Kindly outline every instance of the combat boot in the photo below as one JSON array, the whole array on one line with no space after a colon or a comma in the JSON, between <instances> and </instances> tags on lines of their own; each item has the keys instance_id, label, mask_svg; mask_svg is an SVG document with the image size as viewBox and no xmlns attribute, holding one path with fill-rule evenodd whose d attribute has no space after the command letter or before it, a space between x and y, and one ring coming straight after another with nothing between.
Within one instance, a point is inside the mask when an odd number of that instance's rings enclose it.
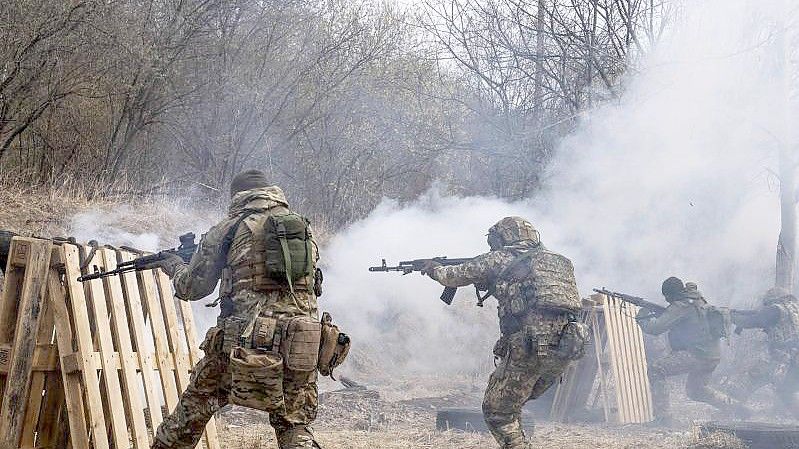
<instances>
[{"instance_id":1,"label":"combat boot","mask_svg":"<svg viewBox=\"0 0 799 449\"><path fill-rule=\"evenodd\" d=\"M284 429L278 430L276 427L276 433L279 449L321 449L321 447L314 437L312 429L308 426L296 426L283 430Z\"/></svg>"}]
</instances>

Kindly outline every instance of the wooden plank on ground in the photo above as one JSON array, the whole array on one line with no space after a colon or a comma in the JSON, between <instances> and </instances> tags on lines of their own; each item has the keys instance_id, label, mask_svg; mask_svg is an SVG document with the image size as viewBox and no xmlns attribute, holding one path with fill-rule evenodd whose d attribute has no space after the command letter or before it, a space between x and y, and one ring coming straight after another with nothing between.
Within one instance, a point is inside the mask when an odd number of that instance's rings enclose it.
<instances>
[{"instance_id":1,"label":"wooden plank on ground","mask_svg":"<svg viewBox=\"0 0 799 449\"><path fill-rule=\"evenodd\" d=\"M128 320L120 277L115 275L104 279L105 294L111 310L111 327L117 344L116 350L119 354L121 374L126 410L129 421L132 440L134 449L145 449L149 447L149 440L144 415L144 408L141 401L138 373L137 374L138 361L132 347L130 331L128 327ZM117 265L116 251L105 248L99 250L106 270L114 270Z\"/></svg>"},{"instance_id":2,"label":"wooden plank on ground","mask_svg":"<svg viewBox=\"0 0 799 449\"><path fill-rule=\"evenodd\" d=\"M174 371L175 367L174 362L167 339L167 334L162 313L162 308L158 296L153 270L137 272L140 289L140 293L149 312L150 326L153 337L156 355L156 361L163 389L164 397L168 411L171 412L176 407L178 400L178 393Z\"/></svg>"},{"instance_id":3,"label":"wooden plank on ground","mask_svg":"<svg viewBox=\"0 0 799 449\"><path fill-rule=\"evenodd\" d=\"M21 252L25 251L26 267L18 302L16 326L11 354L10 370L7 379L0 409L0 447L3 443L9 447L19 447L27 404L32 371L31 368L38 331L47 288L47 277L51 255L51 242L37 239L15 237L12 241L9 259L15 259Z\"/></svg>"},{"instance_id":4,"label":"wooden plank on ground","mask_svg":"<svg viewBox=\"0 0 799 449\"><path fill-rule=\"evenodd\" d=\"M76 449L89 449L89 431L85 421L86 412L83 402L84 391L81 382L83 375L83 371L68 372L63 369L63 360L73 354L73 334L71 326L70 316L65 295L58 271L51 267L48 279L48 295L51 308L53 312L56 335L56 341L59 351L62 368L61 372L62 380L62 386L69 428L69 433L72 447ZM88 392L99 395L99 389L96 382L96 371L92 370L91 373L95 380L94 388L87 386L87 400L90 400ZM60 431L55 439L57 448L60 435Z\"/></svg>"},{"instance_id":5,"label":"wooden plank on ground","mask_svg":"<svg viewBox=\"0 0 799 449\"><path fill-rule=\"evenodd\" d=\"M103 382L105 389L105 397L108 408L105 415L106 419L111 423L111 434L115 447L120 448L126 447L129 443L128 436L128 431L120 382L118 372L114 362L115 348L109 320L109 314L103 279L94 279L84 283L91 299L97 338L103 370ZM96 266L101 270L106 270L103 254L104 250L100 249L95 252L94 257L90 264Z\"/></svg>"},{"instance_id":6,"label":"wooden plank on ground","mask_svg":"<svg viewBox=\"0 0 799 449\"><path fill-rule=\"evenodd\" d=\"M85 390L88 424L92 437L93 446L98 449L107 449L109 445L100 389L100 380L92 359L94 348L85 290L83 285L76 279L81 276L79 250L76 246L66 244L62 246L62 259L65 271L65 282L74 323L75 340L77 344L78 360ZM72 446L78 448L73 438ZM65 355L61 353L62 359Z\"/></svg>"},{"instance_id":7,"label":"wooden plank on ground","mask_svg":"<svg viewBox=\"0 0 799 449\"><path fill-rule=\"evenodd\" d=\"M149 340L145 337L147 331L143 311L137 276L135 272L129 272L122 275L122 283L124 295L129 314L133 340L138 356L141 375L150 422L154 431L163 420L161 410L161 401L158 392L161 388L156 383ZM118 251L117 256L121 262L132 261L135 256L128 252Z\"/></svg>"}]
</instances>

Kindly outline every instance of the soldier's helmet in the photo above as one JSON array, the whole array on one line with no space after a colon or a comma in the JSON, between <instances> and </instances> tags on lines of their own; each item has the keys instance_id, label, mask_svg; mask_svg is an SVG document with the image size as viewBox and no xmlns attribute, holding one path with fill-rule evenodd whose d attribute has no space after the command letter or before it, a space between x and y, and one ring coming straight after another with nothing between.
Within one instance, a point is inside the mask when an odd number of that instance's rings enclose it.
<instances>
[{"instance_id":1,"label":"soldier's helmet","mask_svg":"<svg viewBox=\"0 0 799 449\"><path fill-rule=\"evenodd\" d=\"M682 280L676 277L672 276L663 281L661 290L663 295L668 302L671 302L682 297L685 292L685 286Z\"/></svg>"},{"instance_id":2,"label":"soldier's helmet","mask_svg":"<svg viewBox=\"0 0 799 449\"><path fill-rule=\"evenodd\" d=\"M791 297L790 293L787 289L780 287L773 287L768 290L762 297L762 301L764 305L769 305L777 302L787 297Z\"/></svg>"},{"instance_id":3,"label":"soldier's helmet","mask_svg":"<svg viewBox=\"0 0 799 449\"><path fill-rule=\"evenodd\" d=\"M512 216L502 219L489 229L489 241L493 235L499 238L502 245L508 245L524 241L531 241L536 244L540 243L540 237L538 232L530 222L520 217Z\"/></svg>"}]
</instances>

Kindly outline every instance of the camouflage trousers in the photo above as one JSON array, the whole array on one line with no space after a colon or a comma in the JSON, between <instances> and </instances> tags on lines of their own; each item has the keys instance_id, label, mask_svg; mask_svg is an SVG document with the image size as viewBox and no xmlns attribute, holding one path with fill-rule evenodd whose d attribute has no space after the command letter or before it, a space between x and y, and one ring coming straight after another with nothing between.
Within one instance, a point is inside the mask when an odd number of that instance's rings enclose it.
<instances>
[{"instance_id":1,"label":"camouflage trousers","mask_svg":"<svg viewBox=\"0 0 799 449\"><path fill-rule=\"evenodd\" d=\"M207 353L194 369L189 385L182 395L174 411L158 426L152 449L186 449L196 447L207 423L216 411L228 403L231 378L229 367L229 354L222 349L223 333L212 327L201 347ZM318 396L315 371L303 373L285 370L283 383L284 391L285 409L283 413L269 415L269 420L276 433L279 449L306 449L319 448L309 424L315 419L318 405Z\"/></svg>"},{"instance_id":2,"label":"camouflage trousers","mask_svg":"<svg viewBox=\"0 0 799 449\"><path fill-rule=\"evenodd\" d=\"M719 364L719 360L715 358L706 358L700 357L688 351L675 351L653 362L648 371L651 386L654 411L656 419L667 420L671 418L669 391L667 378L678 375L687 374L685 387L687 396L692 400L707 403L721 409L733 409L740 406L740 402L722 392L711 387L710 383L713 372Z\"/></svg>"},{"instance_id":3,"label":"camouflage trousers","mask_svg":"<svg viewBox=\"0 0 799 449\"><path fill-rule=\"evenodd\" d=\"M537 350L526 337L523 331L500 339L494 352L501 359L490 377L482 405L484 417L489 430L502 449L518 449L529 448L522 428L521 417L522 407L527 401L538 398L551 386L558 381L570 361L551 354L539 355Z\"/></svg>"}]
</instances>

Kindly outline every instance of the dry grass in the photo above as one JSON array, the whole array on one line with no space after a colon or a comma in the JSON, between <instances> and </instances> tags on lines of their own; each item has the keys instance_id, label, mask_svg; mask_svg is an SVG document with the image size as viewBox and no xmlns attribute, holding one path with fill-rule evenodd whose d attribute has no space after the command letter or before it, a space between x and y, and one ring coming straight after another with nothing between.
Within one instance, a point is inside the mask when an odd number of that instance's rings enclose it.
<instances>
[{"instance_id":1,"label":"dry grass","mask_svg":"<svg viewBox=\"0 0 799 449\"><path fill-rule=\"evenodd\" d=\"M83 240L96 239L101 243L122 244L101 240L109 235L102 229L114 229L112 234L129 233L135 235L147 233L156 235L166 244L177 243L176 235L191 229L198 234L203 232L223 214L223 210L208 204L204 205L190 204L183 200L161 196L138 196L124 195L103 197L76 187L51 188L34 190L9 182L0 182L0 228L26 235L35 235L45 237L78 234ZM85 229L87 224L96 229Z\"/></svg>"}]
</instances>

